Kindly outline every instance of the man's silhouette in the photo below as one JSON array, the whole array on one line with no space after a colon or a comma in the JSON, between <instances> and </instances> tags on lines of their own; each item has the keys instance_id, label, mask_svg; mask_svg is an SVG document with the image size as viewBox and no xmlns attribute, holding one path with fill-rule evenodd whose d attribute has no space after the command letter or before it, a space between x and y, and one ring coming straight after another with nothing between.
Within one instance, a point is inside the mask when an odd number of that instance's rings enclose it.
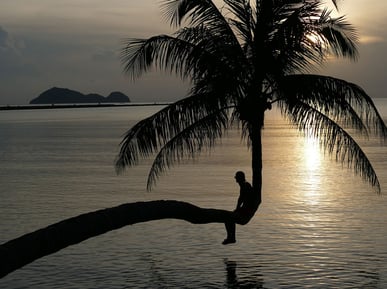
<instances>
[{"instance_id":1,"label":"man's silhouette","mask_svg":"<svg viewBox=\"0 0 387 289\"><path fill-rule=\"evenodd\" d=\"M252 186L246 181L244 172L238 170L235 175L236 182L240 185L240 194L237 203L236 208L233 213L234 221L226 222L225 225L227 232L227 238L221 243L225 245L237 242L236 241L235 234L236 228L236 224L246 224L252 217L257 209L256 203L256 198L253 192Z\"/></svg>"}]
</instances>

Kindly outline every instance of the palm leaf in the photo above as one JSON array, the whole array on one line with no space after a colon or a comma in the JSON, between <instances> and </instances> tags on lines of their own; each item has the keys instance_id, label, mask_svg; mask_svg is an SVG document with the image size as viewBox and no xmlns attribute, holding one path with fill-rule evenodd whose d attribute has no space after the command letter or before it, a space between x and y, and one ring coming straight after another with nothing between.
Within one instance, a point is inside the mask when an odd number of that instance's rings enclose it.
<instances>
[{"instance_id":1,"label":"palm leaf","mask_svg":"<svg viewBox=\"0 0 387 289\"><path fill-rule=\"evenodd\" d=\"M146 39L129 39L125 40L125 46L121 54L121 60L124 64L124 71L134 79L140 77L143 73L147 72L155 66L177 74L184 78L189 77L192 73L193 67L191 66L194 59L193 52L195 48L192 44L172 36L163 35L159 35Z\"/></svg>"},{"instance_id":2,"label":"palm leaf","mask_svg":"<svg viewBox=\"0 0 387 289\"><path fill-rule=\"evenodd\" d=\"M331 51L334 55L352 58L355 61L358 57L358 52L356 44L358 37L357 33L353 26L348 23L343 16L338 18L331 18L327 10L324 10L321 16L319 21L321 25L318 32L319 37L323 38L324 45L330 48Z\"/></svg>"},{"instance_id":3,"label":"palm leaf","mask_svg":"<svg viewBox=\"0 0 387 289\"><path fill-rule=\"evenodd\" d=\"M326 9L321 9L321 4L317 1L293 1L296 3L290 2L278 2L281 4L275 9L271 41L269 41L270 45L269 53L276 55L279 70L289 74L295 71L307 72L315 65L320 65L326 58L329 53L333 53L336 56L350 57L353 61L357 59L358 53L356 45L357 37L356 31L351 25L347 23L344 17L334 18L330 16L331 12Z\"/></svg>"},{"instance_id":4,"label":"palm leaf","mask_svg":"<svg viewBox=\"0 0 387 289\"><path fill-rule=\"evenodd\" d=\"M148 176L147 187L149 191L155 183L161 173L166 169L172 167L175 163L179 163L184 159L195 159L201 153L203 149L211 149L215 144L217 139L221 138L228 127L229 120L229 116L226 108L208 115L187 127L168 141L160 150L154 160Z\"/></svg>"},{"instance_id":5,"label":"palm leaf","mask_svg":"<svg viewBox=\"0 0 387 289\"><path fill-rule=\"evenodd\" d=\"M318 75L290 75L285 77L281 85L288 98L294 101L300 100L315 108L339 122L345 125L353 127L362 133L372 132L378 136L387 138L387 128L374 103L370 96L362 89L358 85L339 79L331 77Z\"/></svg>"},{"instance_id":6,"label":"palm leaf","mask_svg":"<svg viewBox=\"0 0 387 289\"><path fill-rule=\"evenodd\" d=\"M227 20L224 16L219 8L210 0L162 0L162 9L167 20L169 20L172 26L180 26L185 19L190 27L201 26L206 27L212 31L212 35L222 35L223 41L227 38L227 42L240 49L237 37L233 32Z\"/></svg>"},{"instance_id":7,"label":"palm leaf","mask_svg":"<svg viewBox=\"0 0 387 289\"><path fill-rule=\"evenodd\" d=\"M355 173L358 174L366 181L376 188L377 192L380 193L380 185L375 171L371 163L366 155L359 145L350 134L349 134L333 120L311 106L299 100L295 102L289 102L280 100L280 104L281 112L294 124L307 135L313 136L319 139L322 146L329 154L334 156L336 161L343 163L346 163L353 168Z\"/></svg>"},{"instance_id":8,"label":"palm leaf","mask_svg":"<svg viewBox=\"0 0 387 289\"><path fill-rule=\"evenodd\" d=\"M171 26L180 26L184 20L188 21L188 25L204 25L211 27L224 27L226 23L225 19L219 10L214 3L210 0L163 0L161 5L162 11L166 19L170 21Z\"/></svg>"},{"instance_id":9,"label":"palm leaf","mask_svg":"<svg viewBox=\"0 0 387 289\"><path fill-rule=\"evenodd\" d=\"M147 118L139 122L126 133L121 143L120 151L116 159L116 169L118 173L128 166L136 165L140 158L148 157L156 152L173 138L192 125L219 110L224 104L217 99L208 95L196 95L188 97L167 106L158 112Z\"/></svg>"},{"instance_id":10,"label":"palm leaf","mask_svg":"<svg viewBox=\"0 0 387 289\"><path fill-rule=\"evenodd\" d=\"M225 3L228 5L233 17L229 19L230 23L237 29L237 35L242 38L244 43L251 46L253 41L253 37L252 33L254 25L254 21L252 12L253 10L251 6L249 1L241 0L225 0Z\"/></svg>"}]
</instances>

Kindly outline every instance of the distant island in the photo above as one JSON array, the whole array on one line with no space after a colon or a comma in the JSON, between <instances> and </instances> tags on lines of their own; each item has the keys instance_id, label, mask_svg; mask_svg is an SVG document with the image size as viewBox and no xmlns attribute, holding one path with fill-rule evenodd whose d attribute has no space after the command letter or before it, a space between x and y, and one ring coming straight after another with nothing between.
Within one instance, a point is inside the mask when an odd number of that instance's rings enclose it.
<instances>
[{"instance_id":1,"label":"distant island","mask_svg":"<svg viewBox=\"0 0 387 289\"><path fill-rule=\"evenodd\" d=\"M126 103L130 102L129 97L122 93L117 91L111 93L106 97L93 93L85 95L77 91L72 90L65 88L60 88L54 87L47 90L42 93L37 97L31 100L29 104L62 104L95 103L99 104L104 103Z\"/></svg>"}]
</instances>

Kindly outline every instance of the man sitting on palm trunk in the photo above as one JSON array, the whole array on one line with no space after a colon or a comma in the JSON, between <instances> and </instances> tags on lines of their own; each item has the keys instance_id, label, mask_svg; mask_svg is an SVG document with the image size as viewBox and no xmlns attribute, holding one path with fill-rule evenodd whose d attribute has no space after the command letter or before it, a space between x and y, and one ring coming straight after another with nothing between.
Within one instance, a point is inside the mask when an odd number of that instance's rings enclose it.
<instances>
[{"instance_id":1,"label":"man sitting on palm trunk","mask_svg":"<svg viewBox=\"0 0 387 289\"><path fill-rule=\"evenodd\" d=\"M234 221L226 222L225 225L227 232L227 238L221 243L225 245L237 242L236 241L235 235L236 227L236 223L243 225L249 222L249 221L255 213L256 209L256 198L253 192L252 186L246 181L244 172L238 170L235 175L236 182L240 185L240 194L237 203L236 208L233 213L234 217Z\"/></svg>"}]
</instances>

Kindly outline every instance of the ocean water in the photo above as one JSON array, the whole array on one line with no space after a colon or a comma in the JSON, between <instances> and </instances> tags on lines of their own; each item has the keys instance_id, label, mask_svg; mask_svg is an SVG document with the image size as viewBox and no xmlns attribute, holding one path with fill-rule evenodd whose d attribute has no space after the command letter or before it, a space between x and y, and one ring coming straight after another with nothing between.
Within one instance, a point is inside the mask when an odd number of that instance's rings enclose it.
<instances>
[{"instance_id":1,"label":"ocean water","mask_svg":"<svg viewBox=\"0 0 387 289\"><path fill-rule=\"evenodd\" d=\"M361 141L378 174L382 188L382 195L378 194L351 171L324 155L313 140L302 137L274 112L267 116L264 132L264 173L263 202L255 217L247 226L237 226L237 244L227 246L220 245L226 234L222 224L193 225L179 220L162 220L128 226L85 241L38 260L0 279L0 288L215 288L387 288L387 147L372 139L367 142ZM146 160L121 175L115 174L114 161L123 133L137 121L161 108L156 107L141 107L0 111L0 243L4 242L61 220L84 213L129 202L164 199L188 201L200 206L232 210L235 205L239 189L233 178L235 170L244 170L250 180L250 153L236 131L232 131L214 150L193 162L187 162L172 168L160 180L151 192L146 191L146 180L151 160ZM378 99L377 104L383 117L387 119L387 101Z\"/></svg>"}]
</instances>

